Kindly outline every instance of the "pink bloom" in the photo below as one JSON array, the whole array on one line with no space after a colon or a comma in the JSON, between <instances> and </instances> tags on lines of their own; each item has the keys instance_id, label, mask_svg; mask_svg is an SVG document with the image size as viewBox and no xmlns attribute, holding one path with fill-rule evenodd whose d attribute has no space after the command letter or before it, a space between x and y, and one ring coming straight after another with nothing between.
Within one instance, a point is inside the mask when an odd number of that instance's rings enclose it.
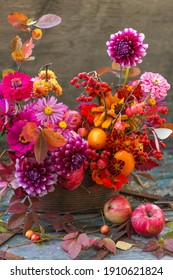
<instances>
[{"instance_id":1,"label":"pink bloom","mask_svg":"<svg viewBox=\"0 0 173 280\"><path fill-rule=\"evenodd\" d=\"M13 101L20 101L24 99L28 99L31 95L33 87L33 82L31 81L31 77L24 73L20 72L13 72L15 73L10 73L2 79L2 86L1 88L5 98L9 99Z\"/></svg>"},{"instance_id":2,"label":"pink bloom","mask_svg":"<svg viewBox=\"0 0 173 280\"><path fill-rule=\"evenodd\" d=\"M122 31L120 31L110 36L110 40L106 42L107 47L108 45L108 49L107 51L111 59L112 59L117 63L119 63L122 67L126 67L135 66L137 62L138 63L142 63L142 59L140 59L146 55L146 49L148 48L148 44L143 44L143 41L145 37L143 33L137 33L137 31L131 28L126 28Z\"/></svg>"},{"instance_id":3,"label":"pink bloom","mask_svg":"<svg viewBox=\"0 0 173 280\"><path fill-rule=\"evenodd\" d=\"M53 124L53 125L62 120L62 118L65 113L68 109L68 107L62 103L57 103L57 98L56 98L53 96L49 97L51 98L46 99L45 97L41 99L40 99L34 104L33 109L36 118L41 124L45 124L45 123L49 124L49 123Z\"/></svg>"},{"instance_id":4,"label":"pink bloom","mask_svg":"<svg viewBox=\"0 0 173 280\"><path fill-rule=\"evenodd\" d=\"M160 74L156 73L149 72L145 72L140 78L140 83L143 93L143 100L145 100L145 98L152 98L156 100L157 101L163 100L166 97L167 93L167 92L170 88L170 86L165 78L163 78Z\"/></svg>"},{"instance_id":5,"label":"pink bloom","mask_svg":"<svg viewBox=\"0 0 173 280\"><path fill-rule=\"evenodd\" d=\"M40 197L45 195L49 192L55 191L54 190L54 184L55 184L57 180L57 176L49 158L47 158L40 164L39 165L35 159L36 158L25 158L20 161L18 158L16 161L16 169L15 176L17 180L18 186L25 190L26 193L32 196L38 196Z\"/></svg>"},{"instance_id":6,"label":"pink bloom","mask_svg":"<svg viewBox=\"0 0 173 280\"><path fill-rule=\"evenodd\" d=\"M23 120L25 121L19 121L14 123L10 128L7 134L7 139L8 145L11 150L15 151L16 156L20 157L20 156L24 155L27 151L32 151L34 143L35 142L30 142L26 141L22 134L22 130L24 126L27 122L27 121Z\"/></svg>"}]
</instances>

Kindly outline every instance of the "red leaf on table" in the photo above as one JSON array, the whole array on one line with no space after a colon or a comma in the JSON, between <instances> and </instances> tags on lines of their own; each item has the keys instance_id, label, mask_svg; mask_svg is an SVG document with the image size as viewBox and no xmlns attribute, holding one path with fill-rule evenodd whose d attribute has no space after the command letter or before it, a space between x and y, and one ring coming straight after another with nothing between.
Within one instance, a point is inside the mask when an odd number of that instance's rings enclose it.
<instances>
[{"instance_id":1,"label":"red leaf on table","mask_svg":"<svg viewBox=\"0 0 173 280\"><path fill-rule=\"evenodd\" d=\"M147 243L143 249L144 252L153 252L154 251L159 247L158 242L158 241L151 240L148 242Z\"/></svg>"},{"instance_id":2,"label":"red leaf on table","mask_svg":"<svg viewBox=\"0 0 173 280\"><path fill-rule=\"evenodd\" d=\"M82 247L86 247L90 246L89 239L87 235L88 234L83 233L79 235L77 239L77 243L81 245Z\"/></svg>"},{"instance_id":3,"label":"red leaf on table","mask_svg":"<svg viewBox=\"0 0 173 280\"><path fill-rule=\"evenodd\" d=\"M164 242L164 248L165 248L170 251L173 252L173 239L166 239Z\"/></svg>"},{"instance_id":4,"label":"red leaf on table","mask_svg":"<svg viewBox=\"0 0 173 280\"><path fill-rule=\"evenodd\" d=\"M8 223L8 229L12 229L11 230L16 228L22 225L24 221L26 213L18 213L13 215L12 215L9 220Z\"/></svg>"},{"instance_id":5,"label":"red leaf on table","mask_svg":"<svg viewBox=\"0 0 173 280\"><path fill-rule=\"evenodd\" d=\"M63 241L76 238L78 236L79 232L80 231L76 231L71 233L66 234L63 238Z\"/></svg>"},{"instance_id":6,"label":"red leaf on table","mask_svg":"<svg viewBox=\"0 0 173 280\"><path fill-rule=\"evenodd\" d=\"M6 212L9 213L7 212L12 213L17 213L15 214L20 213L26 213L26 212L28 209L29 208L25 205L21 203L17 203L10 205L7 210Z\"/></svg>"},{"instance_id":7,"label":"red leaf on table","mask_svg":"<svg viewBox=\"0 0 173 280\"><path fill-rule=\"evenodd\" d=\"M116 245L114 241L110 238L105 238L103 239L104 243L104 247L111 252L115 254L116 254Z\"/></svg>"},{"instance_id":8,"label":"red leaf on table","mask_svg":"<svg viewBox=\"0 0 173 280\"><path fill-rule=\"evenodd\" d=\"M78 243L76 240L74 240L70 243L69 247L68 252L70 256L72 259L76 259L79 254L81 250L81 245L79 244Z\"/></svg>"}]
</instances>

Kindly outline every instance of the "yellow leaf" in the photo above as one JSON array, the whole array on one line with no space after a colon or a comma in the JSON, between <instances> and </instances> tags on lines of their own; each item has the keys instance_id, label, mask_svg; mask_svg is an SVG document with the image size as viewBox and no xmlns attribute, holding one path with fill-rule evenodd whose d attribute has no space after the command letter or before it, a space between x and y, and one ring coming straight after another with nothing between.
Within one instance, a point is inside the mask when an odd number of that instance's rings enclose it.
<instances>
[{"instance_id":1,"label":"yellow leaf","mask_svg":"<svg viewBox=\"0 0 173 280\"><path fill-rule=\"evenodd\" d=\"M119 241L116 243L116 247L119 249L126 251L130 249L134 244L133 244L126 242L122 241Z\"/></svg>"},{"instance_id":2,"label":"yellow leaf","mask_svg":"<svg viewBox=\"0 0 173 280\"><path fill-rule=\"evenodd\" d=\"M102 124L102 128L107 129L111 124L113 120L113 118L111 117L107 117L106 119Z\"/></svg>"},{"instance_id":3,"label":"yellow leaf","mask_svg":"<svg viewBox=\"0 0 173 280\"><path fill-rule=\"evenodd\" d=\"M104 113L97 115L94 119L94 125L97 127L101 126L103 122L105 117L105 113Z\"/></svg>"},{"instance_id":4,"label":"yellow leaf","mask_svg":"<svg viewBox=\"0 0 173 280\"><path fill-rule=\"evenodd\" d=\"M17 51L13 51L11 55L12 55L13 60L17 63L21 63L24 59L24 58L23 54L21 50L15 50Z\"/></svg>"}]
</instances>

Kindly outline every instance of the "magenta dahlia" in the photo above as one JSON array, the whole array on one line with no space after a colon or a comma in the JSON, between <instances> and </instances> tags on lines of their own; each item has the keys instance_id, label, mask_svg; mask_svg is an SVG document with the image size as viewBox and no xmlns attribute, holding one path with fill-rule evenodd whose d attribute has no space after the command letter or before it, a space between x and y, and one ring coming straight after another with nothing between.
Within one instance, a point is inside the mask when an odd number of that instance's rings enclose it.
<instances>
[{"instance_id":1,"label":"magenta dahlia","mask_svg":"<svg viewBox=\"0 0 173 280\"><path fill-rule=\"evenodd\" d=\"M67 139L67 143L63 146L59 147L54 151L51 152L51 160L55 168L55 170L57 174L63 177L69 176L83 165L86 159L88 149L87 142L80 137L79 135L74 132L68 135L71 136Z\"/></svg>"},{"instance_id":2,"label":"magenta dahlia","mask_svg":"<svg viewBox=\"0 0 173 280\"><path fill-rule=\"evenodd\" d=\"M46 158L41 164L38 164L35 158L26 158L21 160L23 161L21 163L19 159L16 160L16 167L15 176L17 180L18 186L24 189L26 193L32 196L43 196L50 192L54 191L54 184L56 183L57 179L54 168L51 164L50 158Z\"/></svg>"},{"instance_id":3,"label":"magenta dahlia","mask_svg":"<svg viewBox=\"0 0 173 280\"><path fill-rule=\"evenodd\" d=\"M163 100L167 95L167 91L170 90L170 86L166 79L159 74L158 73L146 72L140 77L140 83L142 90L142 96L144 100L147 98L151 98L157 101L157 102Z\"/></svg>"},{"instance_id":4,"label":"magenta dahlia","mask_svg":"<svg viewBox=\"0 0 173 280\"><path fill-rule=\"evenodd\" d=\"M137 33L137 31L131 28L126 28L122 31L120 31L110 36L110 40L107 41L106 44L108 47L108 51L107 49L108 54L112 60L113 59L116 63L119 63L122 67L126 67L135 66L137 62L138 63L142 63L142 56L143 58L146 54L146 49L148 48L148 44L143 44L143 39L144 41L145 35L142 33Z\"/></svg>"},{"instance_id":5,"label":"magenta dahlia","mask_svg":"<svg viewBox=\"0 0 173 280\"><path fill-rule=\"evenodd\" d=\"M49 97L51 98L46 99L45 97L40 99L34 104L33 109L36 118L41 124L48 123L55 124L62 119L63 116L68 109L68 108L65 104L57 102L57 98L56 98L53 96Z\"/></svg>"},{"instance_id":6,"label":"magenta dahlia","mask_svg":"<svg viewBox=\"0 0 173 280\"><path fill-rule=\"evenodd\" d=\"M8 127L10 120L10 118L14 116L16 112L16 107L11 101L4 98L0 98L0 131L1 131L6 127Z\"/></svg>"},{"instance_id":7,"label":"magenta dahlia","mask_svg":"<svg viewBox=\"0 0 173 280\"><path fill-rule=\"evenodd\" d=\"M13 72L15 73L10 73L2 79L2 84L1 88L5 98L9 99L13 101L21 101L21 100L30 98L33 88L33 83L30 76L24 73L20 72Z\"/></svg>"}]
</instances>

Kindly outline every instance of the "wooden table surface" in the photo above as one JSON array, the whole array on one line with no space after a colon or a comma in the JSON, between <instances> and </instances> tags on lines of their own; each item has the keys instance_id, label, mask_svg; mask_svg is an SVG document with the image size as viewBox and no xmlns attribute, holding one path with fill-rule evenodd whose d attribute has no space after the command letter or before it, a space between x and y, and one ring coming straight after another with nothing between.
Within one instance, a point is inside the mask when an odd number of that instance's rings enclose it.
<instances>
[{"instance_id":1,"label":"wooden table surface","mask_svg":"<svg viewBox=\"0 0 173 280\"><path fill-rule=\"evenodd\" d=\"M12 237L4 243L0 245L0 250L10 253L27 260L69 260L71 259L69 255L61 249L62 240L56 239L42 243L44 246L40 246L33 243L28 245L10 248L7 246L14 246L28 242L28 239L22 235L22 232L18 232ZM149 173L155 178L156 182L154 182L142 179L144 184L145 188L142 188L133 183L127 190L129 189L139 193L139 194L144 193L164 196L168 194L173 196L173 173L172 169L173 163L173 151L169 149L165 151L164 158L160 161L160 166ZM157 258L150 252L143 252L142 249L134 246L130 250L124 251L117 248L117 254L115 255L111 253L107 254L104 259L107 260L156 260ZM97 227L102 224L102 220L101 216L96 218L92 218L96 216L94 212L89 214L74 214L75 218L85 218L88 216L93 222L93 227ZM77 259L80 260L90 260L96 253L96 249L91 248L87 250L82 250ZM0 213L4 212L7 207L8 203L7 197L3 198L0 204ZM147 243L150 239L141 237L137 235L132 235L133 239L137 242L142 243ZM141 198L136 196L130 196L130 198L134 207L141 203ZM173 210L168 209L170 210L165 212L165 217L169 220L173 220ZM104 238L104 236L99 233L95 233L90 235L90 237L97 237ZM164 260L170 260L173 258L167 255L162 258ZM166 226L161 234L162 235L168 231L168 227L167 229ZM0 233L0 241L4 234ZM8 213L4 218L8 219L9 215ZM56 233L51 232L52 235Z\"/></svg>"}]
</instances>

